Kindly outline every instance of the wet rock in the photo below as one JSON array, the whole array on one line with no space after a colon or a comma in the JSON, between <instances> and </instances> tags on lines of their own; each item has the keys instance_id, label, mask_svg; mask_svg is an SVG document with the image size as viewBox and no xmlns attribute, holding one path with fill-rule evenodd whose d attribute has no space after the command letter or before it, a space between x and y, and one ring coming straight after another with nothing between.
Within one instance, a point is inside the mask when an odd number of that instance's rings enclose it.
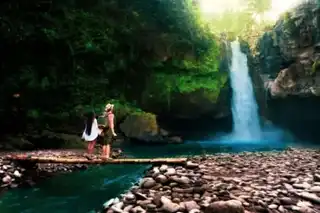
<instances>
[{"instance_id":1,"label":"wet rock","mask_svg":"<svg viewBox=\"0 0 320 213\"><path fill-rule=\"evenodd\" d=\"M13 180L12 179L9 175L6 175L6 176L2 178L2 182L5 183L9 183Z\"/></svg>"},{"instance_id":2,"label":"wet rock","mask_svg":"<svg viewBox=\"0 0 320 213\"><path fill-rule=\"evenodd\" d=\"M120 202L118 198L113 198L109 200L103 204L103 206L105 209L111 206L112 205Z\"/></svg>"},{"instance_id":3,"label":"wet rock","mask_svg":"<svg viewBox=\"0 0 320 213\"><path fill-rule=\"evenodd\" d=\"M270 209L277 209L278 207L278 205L274 204L272 204L267 207Z\"/></svg>"},{"instance_id":4,"label":"wet rock","mask_svg":"<svg viewBox=\"0 0 320 213\"><path fill-rule=\"evenodd\" d=\"M167 176L175 175L176 174L176 170L173 168L168 168L166 172L165 173L166 177Z\"/></svg>"},{"instance_id":5,"label":"wet rock","mask_svg":"<svg viewBox=\"0 0 320 213\"><path fill-rule=\"evenodd\" d=\"M189 213L198 213L202 212L198 209L193 209L188 212Z\"/></svg>"},{"instance_id":6,"label":"wet rock","mask_svg":"<svg viewBox=\"0 0 320 213\"><path fill-rule=\"evenodd\" d=\"M183 202L183 205L188 212L190 212L190 211L198 209L199 211L200 207L195 201L185 201L187 202Z\"/></svg>"},{"instance_id":7,"label":"wet rock","mask_svg":"<svg viewBox=\"0 0 320 213\"><path fill-rule=\"evenodd\" d=\"M137 205L138 205L144 208L145 209L146 209L148 205L152 203L152 201L150 200L139 200L138 202L137 200Z\"/></svg>"},{"instance_id":8,"label":"wet rock","mask_svg":"<svg viewBox=\"0 0 320 213\"><path fill-rule=\"evenodd\" d=\"M180 177L174 177L174 176L170 178L170 180L176 182L180 184L184 184L185 185L190 183L190 179L189 178L184 176L179 178Z\"/></svg>"},{"instance_id":9,"label":"wet rock","mask_svg":"<svg viewBox=\"0 0 320 213\"><path fill-rule=\"evenodd\" d=\"M155 178L156 182L158 182L162 184L166 183L168 180L168 178L164 175L161 174L159 175Z\"/></svg>"},{"instance_id":10,"label":"wet rock","mask_svg":"<svg viewBox=\"0 0 320 213\"><path fill-rule=\"evenodd\" d=\"M145 200L149 198L144 194L137 192L134 193L138 200Z\"/></svg>"},{"instance_id":11,"label":"wet rock","mask_svg":"<svg viewBox=\"0 0 320 213\"><path fill-rule=\"evenodd\" d=\"M113 205L111 208L114 212L119 213L123 213L124 211L122 209L124 205L124 203L123 202L119 202L119 203Z\"/></svg>"},{"instance_id":12,"label":"wet rock","mask_svg":"<svg viewBox=\"0 0 320 213\"><path fill-rule=\"evenodd\" d=\"M144 209L140 206L137 206L133 208L132 207L131 212L134 213L146 213L146 210Z\"/></svg>"},{"instance_id":13,"label":"wet rock","mask_svg":"<svg viewBox=\"0 0 320 213\"><path fill-rule=\"evenodd\" d=\"M186 165L186 169L187 168L193 169L199 167L199 164L195 163L191 161L187 161Z\"/></svg>"},{"instance_id":14,"label":"wet rock","mask_svg":"<svg viewBox=\"0 0 320 213\"><path fill-rule=\"evenodd\" d=\"M155 180L152 178L144 178L142 181L141 186L144 188L148 189L153 187L157 184Z\"/></svg>"},{"instance_id":15,"label":"wet rock","mask_svg":"<svg viewBox=\"0 0 320 213\"><path fill-rule=\"evenodd\" d=\"M172 202L172 201L164 196L162 196L161 199L162 206L161 208L165 211L171 213L173 213L179 211L180 207L180 205Z\"/></svg>"},{"instance_id":16,"label":"wet rock","mask_svg":"<svg viewBox=\"0 0 320 213\"><path fill-rule=\"evenodd\" d=\"M169 165L163 165L159 168L160 172L166 172L169 167L167 166Z\"/></svg>"},{"instance_id":17,"label":"wet rock","mask_svg":"<svg viewBox=\"0 0 320 213\"><path fill-rule=\"evenodd\" d=\"M281 197L283 198L279 198L279 201L284 205L292 205L296 203L295 201L288 197Z\"/></svg>"},{"instance_id":18,"label":"wet rock","mask_svg":"<svg viewBox=\"0 0 320 213\"><path fill-rule=\"evenodd\" d=\"M131 210L132 210L134 206L133 205L129 205L127 206L122 210L125 212L131 212Z\"/></svg>"},{"instance_id":19,"label":"wet rock","mask_svg":"<svg viewBox=\"0 0 320 213\"><path fill-rule=\"evenodd\" d=\"M217 201L211 204L205 209L205 213L244 213L244 209L241 202L237 200L230 200L228 201Z\"/></svg>"},{"instance_id":20,"label":"wet rock","mask_svg":"<svg viewBox=\"0 0 320 213\"><path fill-rule=\"evenodd\" d=\"M307 183L300 183L302 184L297 183L292 185L294 188L303 189L307 189L311 187L311 185Z\"/></svg>"},{"instance_id":21,"label":"wet rock","mask_svg":"<svg viewBox=\"0 0 320 213\"><path fill-rule=\"evenodd\" d=\"M314 186L310 188L309 191L315 193L320 193L320 186Z\"/></svg>"},{"instance_id":22,"label":"wet rock","mask_svg":"<svg viewBox=\"0 0 320 213\"><path fill-rule=\"evenodd\" d=\"M13 174L14 176L19 178L23 175L17 170L15 170Z\"/></svg>"},{"instance_id":23,"label":"wet rock","mask_svg":"<svg viewBox=\"0 0 320 213\"><path fill-rule=\"evenodd\" d=\"M299 194L298 195L304 199L311 201L315 203L316 203L320 204L320 197L319 197L315 194L313 193L303 192Z\"/></svg>"},{"instance_id":24,"label":"wet rock","mask_svg":"<svg viewBox=\"0 0 320 213\"><path fill-rule=\"evenodd\" d=\"M135 195L131 193L128 193L124 195L124 200L127 201L131 201L135 200Z\"/></svg>"}]
</instances>

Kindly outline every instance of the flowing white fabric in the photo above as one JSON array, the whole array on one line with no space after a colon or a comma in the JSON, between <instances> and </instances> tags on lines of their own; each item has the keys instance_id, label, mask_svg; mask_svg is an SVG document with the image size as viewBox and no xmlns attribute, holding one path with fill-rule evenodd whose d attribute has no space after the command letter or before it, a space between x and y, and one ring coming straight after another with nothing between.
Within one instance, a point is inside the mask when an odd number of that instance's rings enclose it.
<instances>
[{"instance_id":1,"label":"flowing white fabric","mask_svg":"<svg viewBox=\"0 0 320 213\"><path fill-rule=\"evenodd\" d=\"M95 140L98 136L100 133L101 135L101 131L98 127L98 123L96 118L95 118L92 124L91 130L91 134L89 135L86 134L86 128L84 131L82 135L82 139L84 139L86 141L91 141Z\"/></svg>"}]
</instances>

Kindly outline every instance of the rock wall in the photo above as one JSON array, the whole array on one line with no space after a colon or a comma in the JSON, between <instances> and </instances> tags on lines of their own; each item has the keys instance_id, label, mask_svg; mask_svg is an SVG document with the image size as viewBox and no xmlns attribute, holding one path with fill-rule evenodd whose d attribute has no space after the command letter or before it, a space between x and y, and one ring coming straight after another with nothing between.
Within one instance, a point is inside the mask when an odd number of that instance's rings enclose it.
<instances>
[{"instance_id":1,"label":"rock wall","mask_svg":"<svg viewBox=\"0 0 320 213\"><path fill-rule=\"evenodd\" d=\"M262 116L266 116L267 112L265 89L264 88L264 83L261 77L257 71L255 64L255 59L253 56L249 46L249 43L245 41L241 41L241 51L247 55L248 62L249 74L251 78L253 84L254 94L259 107L259 114Z\"/></svg>"},{"instance_id":2,"label":"rock wall","mask_svg":"<svg viewBox=\"0 0 320 213\"><path fill-rule=\"evenodd\" d=\"M313 0L302 4L284 14L271 30L265 33L260 39L257 46L257 54L255 57L258 72L263 80L266 93L268 95L267 102L268 119L278 126L291 132L299 139L306 141L319 141L318 131L316 127L319 123L320 117L319 113L320 101L319 95L320 95L320 66L320 10L317 1Z\"/></svg>"},{"instance_id":3,"label":"rock wall","mask_svg":"<svg viewBox=\"0 0 320 213\"><path fill-rule=\"evenodd\" d=\"M319 96L320 74L319 70L320 58L320 45L319 41L320 11L317 2L314 0L302 4L292 10L287 12L277 22L271 31L265 33L259 41L257 47L258 54L256 58L259 63L259 67L260 73L263 77L266 89L270 91L271 97L286 97L289 95L301 97L302 96Z\"/></svg>"}]
</instances>

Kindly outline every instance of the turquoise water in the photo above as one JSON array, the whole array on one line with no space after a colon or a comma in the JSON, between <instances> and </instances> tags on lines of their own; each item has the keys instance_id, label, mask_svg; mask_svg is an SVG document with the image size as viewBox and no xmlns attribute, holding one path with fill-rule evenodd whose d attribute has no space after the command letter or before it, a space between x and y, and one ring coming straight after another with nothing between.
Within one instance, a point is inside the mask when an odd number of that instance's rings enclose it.
<instances>
[{"instance_id":1,"label":"turquoise water","mask_svg":"<svg viewBox=\"0 0 320 213\"><path fill-rule=\"evenodd\" d=\"M65 213L69 212L78 213L85 213L100 208L105 201L122 193L141 177L148 166L144 165L108 165L106 166L94 166L87 170L63 175L49 179L39 184L34 188L30 189L19 189L11 190L5 194L0 200L0 213ZM275 149L280 150L293 143L285 143L277 141L259 141L255 142L227 141L204 141L196 142L194 141L179 145L161 145L155 146L126 144L122 147L126 155L133 157L164 157L188 155L210 154L222 152L232 152L261 150L270 150Z\"/></svg>"}]
</instances>

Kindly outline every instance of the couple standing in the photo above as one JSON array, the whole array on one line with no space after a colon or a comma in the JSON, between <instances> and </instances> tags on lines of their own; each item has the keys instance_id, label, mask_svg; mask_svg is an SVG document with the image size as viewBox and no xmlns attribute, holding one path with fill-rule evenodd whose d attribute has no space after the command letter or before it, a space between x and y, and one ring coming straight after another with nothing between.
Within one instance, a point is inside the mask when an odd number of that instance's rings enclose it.
<instances>
[{"instance_id":1,"label":"couple standing","mask_svg":"<svg viewBox=\"0 0 320 213\"><path fill-rule=\"evenodd\" d=\"M105 125L100 125L100 129L97 121L96 116L94 112L89 113L89 114L86 121L86 126L82 136L83 139L88 142L88 146L87 150L89 155L93 154L94 149L97 139L99 135L103 137L102 157L105 158L109 159L111 154L111 144L113 140L117 135L114 130L114 116L113 111L114 105L112 104L107 104L105 107L104 113L99 117L103 117L105 121Z\"/></svg>"}]
</instances>

